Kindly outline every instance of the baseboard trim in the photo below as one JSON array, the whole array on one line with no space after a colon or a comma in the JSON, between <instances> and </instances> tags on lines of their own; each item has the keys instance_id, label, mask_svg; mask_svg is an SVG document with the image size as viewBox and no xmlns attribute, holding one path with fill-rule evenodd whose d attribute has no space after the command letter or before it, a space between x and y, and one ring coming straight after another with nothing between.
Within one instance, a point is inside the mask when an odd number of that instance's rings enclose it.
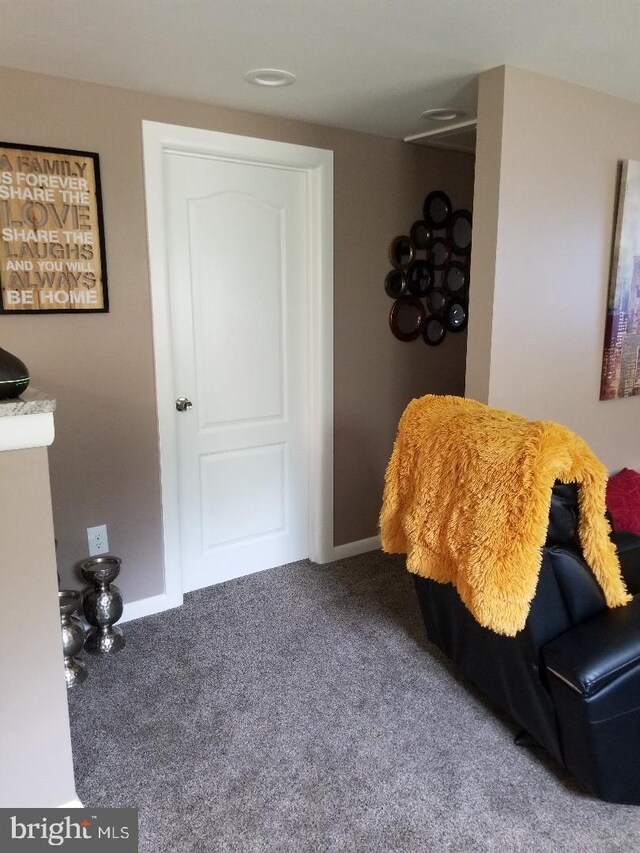
<instances>
[{"instance_id":1,"label":"baseboard trim","mask_svg":"<svg viewBox=\"0 0 640 853\"><path fill-rule=\"evenodd\" d=\"M334 546L332 559L329 561L334 561L381 549L380 535L368 538L336 546Z\"/></svg>"},{"instance_id":2,"label":"baseboard trim","mask_svg":"<svg viewBox=\"0 0 640 853\"><path fill-rule=\"evenodd\" d=\"M182 605L183 601L182 595L177 596L164 593L157 595L130 602L124 604L124 608L123 615L117 624L121 624L168 610Z\"/></svg>"},{"instance_id":3,"label":"baseboard trim","mask_svg":"<svg viewBox=\"0 0 640 853\"><path fill-rule=\"evenodd\" d=\"M80 808L84 808L82 803L77 797L72 800L57 807L58 808L67 810L68 809Z\"/></svg>"}]
</instances>

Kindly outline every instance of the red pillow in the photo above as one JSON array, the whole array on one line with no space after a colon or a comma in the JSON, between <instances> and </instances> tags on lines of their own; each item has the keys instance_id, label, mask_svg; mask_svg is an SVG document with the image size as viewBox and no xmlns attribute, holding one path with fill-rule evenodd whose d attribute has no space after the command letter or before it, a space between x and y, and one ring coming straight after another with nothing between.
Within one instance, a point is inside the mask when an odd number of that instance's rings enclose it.
<instances>
[{"instance_id":1,"label":"red pillow","mask_svg":"<svg viewBox=\"0 0 640 853\"><path fill-rule=\"evenodd\" d=\"M618 473L609 478L606 493L606 502L613 521L613 527L615 531L628 531L640 535L640 473L631 469L625 468Z\"/></svg>"}]
</instances>

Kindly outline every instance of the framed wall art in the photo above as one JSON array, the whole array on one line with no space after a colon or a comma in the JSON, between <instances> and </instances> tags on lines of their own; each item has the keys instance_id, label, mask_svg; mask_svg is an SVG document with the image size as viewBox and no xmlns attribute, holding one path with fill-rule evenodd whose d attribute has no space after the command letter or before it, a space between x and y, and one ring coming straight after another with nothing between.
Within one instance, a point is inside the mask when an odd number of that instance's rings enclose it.
<instances>
[{"instance_id":1,"label":"framed wall art","mask_svg":"<svg viewBox=\"0 0 640 853\"><path fill-rule=\"evenodd\" d=\"M628 160L622 162L621 168L607 310L601 379L600 400L640 395L640 162Z\"/></svg>"},{"instance_id":2,"label":"framed wall art","mask_svg":"<svg viewBox=\"0 0 640 853\"><path fill-rule=\"evenodd\" d=\"M108 312L108 295L99 164L98 153L6 143L0 143L0 314L8 314Z\"/></svg>"}]
</instances>

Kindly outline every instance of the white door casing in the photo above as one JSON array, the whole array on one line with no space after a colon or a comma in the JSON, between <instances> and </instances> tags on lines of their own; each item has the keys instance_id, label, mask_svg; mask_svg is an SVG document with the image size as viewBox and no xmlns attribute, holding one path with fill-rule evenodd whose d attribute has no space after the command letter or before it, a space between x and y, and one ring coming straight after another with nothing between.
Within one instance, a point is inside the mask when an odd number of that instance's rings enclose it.
<instances>
[{"instance_id":1,"label":"white door casing","mask_svg":"<svg viewBox=\"0 0 640 853\"><path fill-rule=\"evenodd\" d=\"M318 563L333 559L333 505L332 153L318 149L143 121L145 171L165 547L164 601L155 600L155 611L180 604L183 591L275 564L308 555ZM228 296L237 296L223 304L207 282L214 267L217 281L228 281ZM223 340L238 368L233 375L216 359L216 348ZM180 415L174 409L176 396L193 398L194 410ZM194 484L211 513L200 514L189 495ZM194 442L199 448L190 464L179 463L182 448ZM237 227L249 222L251 233L242 241ZM205 563L212 557L219 570L213 578ZM224 232L224 242L196 238ZM262 258L259 271L251 268L251 253ZM188 542L198 542L199 555L183 546ZM308 519L304 500L295 500L295 493L308 495ZM248 537L256 547L242 554ZM294 483L290 495L282 489L290 479ZM304 290L295 295L303 271ZM174 284L189 269L181 287ZM258 310L249 310L257 298ZM196 361L209 367L197 369Z\"/></svg>"}]
</instances>

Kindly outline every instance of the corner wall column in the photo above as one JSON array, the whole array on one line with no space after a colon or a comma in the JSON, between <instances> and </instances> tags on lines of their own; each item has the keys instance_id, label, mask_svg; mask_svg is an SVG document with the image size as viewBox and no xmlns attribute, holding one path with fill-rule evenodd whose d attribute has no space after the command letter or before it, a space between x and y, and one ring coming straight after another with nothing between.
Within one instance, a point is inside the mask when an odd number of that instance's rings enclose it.
<instances>
[{"instance_id":1,"label":"corner wall column","mask_svg":"<svg viewBox=\"0 0 640 853\"><path fill-rule=\"evenodd\" d=\"M56 565L47 450L54 437L53 413L56 402L29 388L18 400L0 400L0 600L0 807L56 807L76 802L58 603Z\"/></svg>"}]
</instances>

